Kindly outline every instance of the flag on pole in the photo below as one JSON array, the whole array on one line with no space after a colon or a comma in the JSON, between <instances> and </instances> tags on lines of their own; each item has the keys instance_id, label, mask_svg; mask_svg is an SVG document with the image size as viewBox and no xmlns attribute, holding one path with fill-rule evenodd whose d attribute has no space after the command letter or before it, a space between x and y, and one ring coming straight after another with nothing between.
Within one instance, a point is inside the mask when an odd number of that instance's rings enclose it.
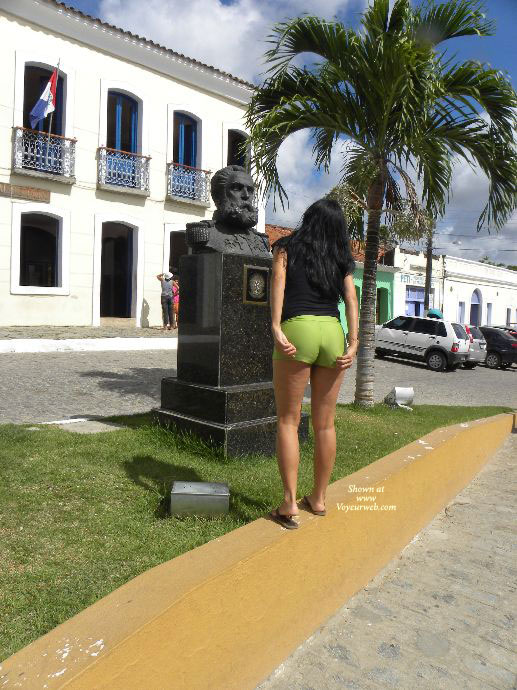
<instances>
[{"instance_id":1,"label":"flag on pole","mask_svg":"<svg viewBox=\"0 0 517 690\"><path fill-rule=\"evenodd\" d=\"M55 69L52 74L44 90L39 99L30 113L30 124L32 129L34 129L38 122L46 117L50 113L54 112L56 103L57 69Z\"/></svg>"}]
</instances>

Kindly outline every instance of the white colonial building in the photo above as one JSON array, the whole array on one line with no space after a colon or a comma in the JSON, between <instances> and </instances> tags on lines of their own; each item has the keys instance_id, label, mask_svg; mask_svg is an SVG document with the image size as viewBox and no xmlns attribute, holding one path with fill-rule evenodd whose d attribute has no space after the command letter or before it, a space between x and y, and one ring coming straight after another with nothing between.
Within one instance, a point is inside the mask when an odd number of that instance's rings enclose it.
<instances>
[{"instance_id":1,"label":"white colonial building","mask_svg":"<svg viewBox=\"0 0 517 690\"><path fill-rule=\"evenodd\" d=\"M0 235L0 325L101 325L103 317L133 319L137 327L161 324L160 286L155 276L164 270L177 269L179 256L186 252L183 230L187 221L211 217L210 173L230 163L243 163L242 145L246 138L243 116L253 86L230 75L69 8L53 0L0 0ZM58 63L57 101L49 137L49 117L31 130L29 115ZM263 209L258 229L265 230Z\"/></svg>"},{"instance_id":2,"label":"white colonial building","mask_svg":"<svg viewBox=\"0 0 517 690\"><path fill-rule=\"evenodd\" d=\"M433 256L433 266L431 287L430 306L441 310L445 319L473 325L498 326L517 324L517 272L483 263L446 255ZM424 302L426 259L424 252L403 250L396 246L393 252L393 265L401 270L395 275L394 292L394 314L424 316Z\"/></svg>"},{"instance_id":3,"label":"white colonial building","mask_svg":"<svg viewBox=\"0 0 517 690\"><path fill-rule=\"evenodd\" d=\"M452 256L443 256L443 312L444 318L474 325L499 326L517 324L517 272L507 269Z\"/></svg>"}]
</instances>

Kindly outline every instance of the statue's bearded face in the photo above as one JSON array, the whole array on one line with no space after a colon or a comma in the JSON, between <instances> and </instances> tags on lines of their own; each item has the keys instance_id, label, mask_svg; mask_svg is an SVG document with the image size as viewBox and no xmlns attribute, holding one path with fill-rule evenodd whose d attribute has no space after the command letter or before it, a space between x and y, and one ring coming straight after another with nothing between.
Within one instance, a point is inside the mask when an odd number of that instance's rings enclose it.
<instances>
[{"instance_id":1,"label":"statue's bearded face","mask_svg":"<svg viewBox=\"0 0 517 690\"><path fill-rule=\"evenodd\" d=\"M254 205L254 184L252 178L246 173L236 171L231 174L227 184L225 197L220 204L218 208L218 214L223 221L233 226L248 229L256 225L258 220L258 210Z\"/></svg>"}]
</instances>

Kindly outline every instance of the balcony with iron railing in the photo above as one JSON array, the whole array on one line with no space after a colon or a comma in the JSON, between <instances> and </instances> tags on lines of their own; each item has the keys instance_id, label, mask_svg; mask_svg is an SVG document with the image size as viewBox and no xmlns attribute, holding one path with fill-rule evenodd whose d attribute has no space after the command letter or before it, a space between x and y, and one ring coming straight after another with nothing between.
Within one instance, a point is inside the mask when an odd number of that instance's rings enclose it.
<instances>
[{"instance_id":1,"label":"balcony with iron railing","mask_svg":"<svg viewBox=\"0 0 517 690\"><path fill-rule=\"evenodd\" d=\"M69 138L58 135L38 131L22 127L13 127L13 173L56 180L69 184L75 183L75 149L76 139Z\"/></svg>"},{"instance_id":2,"label":"balcony with iron railing","mask_svg":"<svg viewBox=\"0 0 517 690\"><path fill-rule=\"evenodd\" d=\"M98 147L98 177L97 184L98 188L113 191L122 191L144 196L149 196L149 180L150 156L145 156L138 154L105 147Z\"/></svg>"},{"instance_id":3,"label":"balcony with iron railing","mask_svg":"<svg viewBox=\"0 0 517 690\"><path fill-rule=\"evenodd\" d=\"M172 162L168 164L167 185L167 198L170 200L193 204L207 208L210 206L210 187L211 171L207 171L182 164Z\"/></svg>"}]
</instances>

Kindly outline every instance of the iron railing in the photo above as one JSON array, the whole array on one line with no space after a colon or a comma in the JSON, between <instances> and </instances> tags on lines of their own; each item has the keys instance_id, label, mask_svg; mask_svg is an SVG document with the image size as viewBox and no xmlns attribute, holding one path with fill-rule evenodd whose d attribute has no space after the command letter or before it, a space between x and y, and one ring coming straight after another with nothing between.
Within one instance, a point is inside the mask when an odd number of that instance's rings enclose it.
<instances>
[{"instance_id":1,"label":"iron railing","mask_svg":"<svg viewBox=\"0 0 517 690\"><path fill-rule=\"evenodd\" d=\"M171 198L184 198L190 200L199 201L208 204L210 203L210 183L211 173L212 172L173 162L168 164L168 174L167 195Z\"/></svg>"},{"instance_id":2,"label":"iron railing","mask_svg":"<svg viewBox=\"0 0 517 690\"><path fill-rule=\"evenodd\" d=\"M75 149L76 139L69 138L58 135L41 132L22 127L14 127L13 152L13 168L33 170L39 172L62 176L66 178L73 178L75 173Z\"/></svg>"},{"instance_id":3,"label":"iron railing","mask_svg":"<svg viewBox=\"0 0 517 690\"><path fill-rule=\"evenodd\" d=\"M98 182L101 184L112 185L117 187L130 188L145 192L149 192L149 179L150 157L124 151L103 147L99 147L98 152Z\"/></svg>"}]
</instances>

